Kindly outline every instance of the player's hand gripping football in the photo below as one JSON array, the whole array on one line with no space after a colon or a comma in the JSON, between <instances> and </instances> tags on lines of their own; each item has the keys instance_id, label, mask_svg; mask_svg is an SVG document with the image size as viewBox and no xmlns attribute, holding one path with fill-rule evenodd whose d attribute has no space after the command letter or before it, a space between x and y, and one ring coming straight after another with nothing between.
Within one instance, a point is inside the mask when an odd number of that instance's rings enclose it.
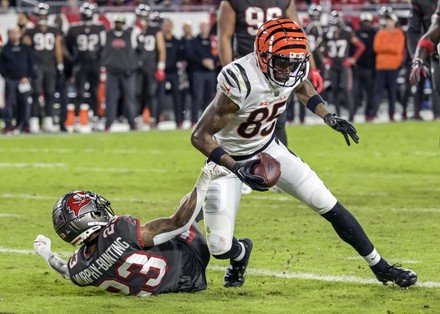
<instances>
[{"instance_id":1,"label":"player's hand gripping football","mask_svg":"<svg viewBox=\"0 0 440 314\"><path fill-rule=\"evenodd\" d=\"M43 257L47 262L49 259L53 254L51 250L51 240L48 238L42 235L38 235L34 241L33 248L34 246L34 251L39 255Z\"/></svg>"},{"instance_id":2,"label":"player's hand gripping football","mask_svg":"<svg viewBox=\"0 0 440 314\"><path fill-rule=\"evenodd\" d=\"M333 114L328 113L324 118L324 122L335 130L343 134L344 137L348 146L350 146L350 142L349 137L350 136L352 140L356 143L360 142L359 141L359 138L356 130L352 124L346 120L339 117L334 114Z\"/></svg>"},{"instance_id":3,"label":"player's hand gripping football","mask_svg":"<svg viewBox=\"0 0 440 314\"><path fill-rule=\"evenodd\" d=\"M253 159L248 161L242 162L238 162L234 165L233 170L234 174L236 174L239 179L246 184L252 189L258 191L266 191L269 189L264 184L264 178L260 176L252 174L251 171L252 166L261 162L261 159Z\"/></svg>"}]
</instances>

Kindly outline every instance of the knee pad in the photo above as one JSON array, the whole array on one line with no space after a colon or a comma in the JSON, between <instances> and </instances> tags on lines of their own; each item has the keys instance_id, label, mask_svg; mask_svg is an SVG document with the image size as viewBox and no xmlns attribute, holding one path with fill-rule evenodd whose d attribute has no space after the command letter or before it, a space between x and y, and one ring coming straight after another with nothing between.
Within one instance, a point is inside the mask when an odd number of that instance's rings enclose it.
<instances>
[{"instance_id":1,"label":"knee pad","mask_svg":"<svg viewBox=\"0 0 440 314\"><path fill-rule=\"evenodd\" d=\"M219 257L217 256L222 256L224 254L229 253L230 250L232 245L232 237L226 237L222 235L211 232L208 231L207 236L207 240L208 248L211 254L216 258L223 259L228 257Z\"/></svg>"}]
</instances>

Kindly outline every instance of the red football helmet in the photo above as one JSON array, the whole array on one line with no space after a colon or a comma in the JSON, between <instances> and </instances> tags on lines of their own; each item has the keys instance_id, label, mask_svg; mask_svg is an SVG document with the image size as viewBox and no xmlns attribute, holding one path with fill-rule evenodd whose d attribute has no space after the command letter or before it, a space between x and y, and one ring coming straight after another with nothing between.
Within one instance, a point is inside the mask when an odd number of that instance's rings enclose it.
<instances>
[{"instance_id":1,"label":"red football helmet","mask_svg":"<svg viewBox=\"0 0 440 314\"><path fill-rule=\"evenodd\" d=\"M255 41L255 51L260 69L270 81L284 87L289 87L293 86L307 77L309 69L309 55L307 49L307 41L305 33L299 25L292 20L280 18L276 18L265 22L259 29Z\"/></svg>"}]
</instances>

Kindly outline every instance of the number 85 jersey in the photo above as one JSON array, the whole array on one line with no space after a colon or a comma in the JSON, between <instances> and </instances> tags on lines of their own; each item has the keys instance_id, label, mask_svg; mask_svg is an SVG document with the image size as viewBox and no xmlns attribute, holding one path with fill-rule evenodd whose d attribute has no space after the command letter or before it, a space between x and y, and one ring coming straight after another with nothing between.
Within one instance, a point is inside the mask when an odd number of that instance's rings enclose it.
<instances>
[{"instance_id":1,"label":"number 85 jersey","mask_svg":"<svg viewBox=\"0 0 440 314\"><path fill-rule=\"evenodd\" d=\"M252 155L262 149L268 141L270 141L273 135L278 117L285 111L287 99L294 89L307 77L309 66L308 64L304 78L291 87L282 87L270 82L259 68L255 53L251 53L224 67L217 78L217 89L222 92L240 108L233 118L224 128L214 135L215 141L233 157L242 157Z\"/></svg>"}]
</instances>

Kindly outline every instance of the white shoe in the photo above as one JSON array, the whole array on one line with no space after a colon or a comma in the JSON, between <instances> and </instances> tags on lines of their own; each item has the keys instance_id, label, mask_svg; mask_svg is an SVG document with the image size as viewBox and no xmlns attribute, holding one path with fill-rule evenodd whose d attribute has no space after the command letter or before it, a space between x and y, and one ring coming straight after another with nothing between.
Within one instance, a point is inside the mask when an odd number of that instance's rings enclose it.
<instances>
[{"instance_id":1,"label":"white shoe","mask_svg":"<svg viewBox=\"0 0 440 314\"><path fill-rule=\"evenodd\" d=\"M247 185L243 183L242 186L241 190L242 194L250 194L252 193L252 189Z\"/></svg>"}]
</instances>

